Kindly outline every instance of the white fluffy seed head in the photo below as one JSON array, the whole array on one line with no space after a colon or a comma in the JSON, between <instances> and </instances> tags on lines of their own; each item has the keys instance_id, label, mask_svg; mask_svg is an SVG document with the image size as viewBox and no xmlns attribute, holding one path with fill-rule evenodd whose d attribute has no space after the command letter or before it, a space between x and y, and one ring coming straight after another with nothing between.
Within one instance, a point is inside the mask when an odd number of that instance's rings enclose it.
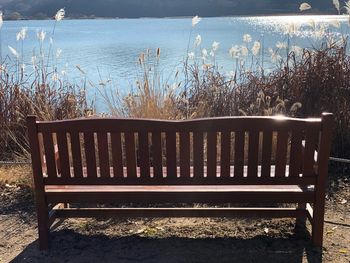
<instances>
[{"instance_id":1,"label":"white fluffy seed head","mask_svg":"<svg viewBox=\"0 0 350 263\"><path fill-rule=\"evenodd\" d=\"M260 42L256 41L255 41L252 48L252 52L254 56L257 56L259 53L261 46Z\"/></svg>"},{"instance_id":2,"label":"white fluffy seed head","mask_svg":"<svg viewBox=\"0 0 350 263\"><path fill-rule=\"evenodd\" d=\"M189 52L188 55L188 59L192 60L196 57L195 56L194 52Z\"/></svg>"},{"instance_id":3,"label":"white fluffy seed head","mask_svg":"<svg viewBox=\"0 0 350 263\"><path fill-rule=\"evenodd\" d=\"M46 32L42 30L41 30L37 32L37 37L40 42L43 42L45 38L46 34Z\"/></svg>"},{"instance_id":4,"label":"white fluffy seed head","mask_svg":"<svg viewBox=\"0 0 350 263\"><path fill-rule=\"evenodd\" d=\"M243 37L243 41L246 43L248 43L252 41L252 38L250 34L244 34Z\"/></svg>"},{"instance_id":5,"label":"white fluffy seed head","mask_svg":"<svg viewBox=\"0 0 350 263\"><path fill-rule=\"evenodd\" d=\"M4 12L0 11L0 30L3 24L3 13Z\"/></svg>"},{"instance_id":6,"label":"white fluffy seed head","mask_svg":"<svg viewBox=\"0 0 350 263\"><path fill-rule=\"evenodd\" d=\"M19 53L15 50L17 49L12 48L14 47L8 46L9 49L12 54L17 58L19 58Z\"/></svg>"},{"instance_id":7,"label":"white fluffy seed head","mask_svg":"<svg viewBox=\"0 0 350 263\"><path fill-rule=\"evenodd\" d=\"M339 0L333 0L333 4L336 9L338 12L339 15L340 13L340 5Z\"/></svg>"},{"instance_id":8,"label":"white fluffy seed head","mask_svg":"<svg viewBox=\"0 0 350 263\"><path fill-rule=\"evenodd\" d=\"M65 14L65 10L62 8L59 10L58 10L55 16L55 20L58 21L60 21L64 18Z\"/></svg>"},{"instance_id":9,"label":"white fluffy seed head","mask_svg":"<svg viewBox=\"0 0 350 263\"><path fill-rule=\"evenodd\" d=\"M196 47L197 47L201 44L202 40L201 36L198 34L195 39L195 44L194 42L195 46Z\"/></svg>"},{"instance_id":10,"label":"white fluffy seed head","mask_svg":"<svg viewBox=\"0 0 350 263\"><path fill-rule=\"evenodd\" d=\"M287 47L287 43L278 41L276 44L276 47L279 49L286 49Z\"/></svg>"},{"instance_id":11,"label":"white fluffy seed head","mask_svg":"<svg viewBox=\"0 0 350 263\"><path fill-rule=\"evenodd\" d=\"M192 18L192 27L195 27L201 20L201 19L198 15Z\"/></svg>"},{"instance_id":12,"label":"white fluffy seed head","mask_svg":"<svg viewBox=\"0 0 350 263\"><path fill-rule=\"evenodd\" d=\"M214 41L212 45L212 50L215 52L219 47L220 43L215 41Z\"/></svg>"},{"instance_id":13,"label":"white fluffy seed head","mask_svg":"<svg viewBox=\"0 0 350 263\"><path fill-rule=\"evenodd\" d=\"M16 34L16 39L17 41L22 40L22 41L26 38L27 32L27 27L22 27L20 31Z\"/></svg>"},{"instance_id":14,"label":"white fluffy seed head","mask_svg":"<svg viewBox=\"0 0 350 263\"><path fill-rule=\"evenodd\" d=\"M305 2L300 5L299 9L301 12L304 11L311 9L311 5Z\"/></svg>"}]
</instances>

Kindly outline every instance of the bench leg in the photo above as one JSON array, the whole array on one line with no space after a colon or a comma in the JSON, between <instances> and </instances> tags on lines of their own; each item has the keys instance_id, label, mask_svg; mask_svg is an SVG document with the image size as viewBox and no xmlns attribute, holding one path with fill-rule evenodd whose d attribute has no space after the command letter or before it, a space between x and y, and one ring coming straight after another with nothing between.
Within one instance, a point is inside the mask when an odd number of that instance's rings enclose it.
<instances>
[{"instance_id":1,"label":"bench leg","mask_svg":"<svg viewBox=\"0 0 350 263\"><path fill-rule=\"evenodd\" d=\"M305 216L303 217L298 217L296 220L296 227L300 228L299 227L305 228L306 226L306 219L307 217ZM301 209L305 210L306 208L306 203L298 203L298 209Z\"/></svg>"},{"instance_id":2,"label":"bench leg","mask_svg":"<svg viewBox=\"0 0 350 263\"><path fill-rule=\"evenodd\" d=\"M39 246L40 250L47 250L49 247L49 218L48 209L47 205L42 204L38 206L37 207L38 226L39 242Z\"/></svg>"},{"instance_id":3,"label":"bench leg","mask_svg":"<svg viewBox=\"0 0 350 263\"><path fill-rule=\"evenodd\" d=\"M325 199L323 198L316 197L316 198L313 209L313 214L312 235L312 242L315 247L317 247L322 248L323 242L324 219L325 205Z\"/></svg>"}]
</instances>

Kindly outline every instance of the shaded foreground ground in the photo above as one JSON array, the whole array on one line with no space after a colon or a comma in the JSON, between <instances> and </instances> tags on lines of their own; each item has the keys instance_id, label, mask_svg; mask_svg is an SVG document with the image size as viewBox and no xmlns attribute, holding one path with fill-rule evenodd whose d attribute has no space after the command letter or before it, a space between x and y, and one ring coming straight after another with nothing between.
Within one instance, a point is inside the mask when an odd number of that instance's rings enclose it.
<instances>
[{"instance_id":1,"label":"shaded foreground ground","mask_svg":"<svg viewBox=\"0 0 350 263\"><path fill-rule=\"evenodd\" d=\"M113 219L105 220L83 219L70 219L57 226L51 235L51 249L47 252L39 252L38 245L36 223L32 194L30 188L17 185L26 181L22 178L12 181L8 177L12 178L15 171L6 169L6 182L0 183L0 262L165 262L307 262L350 262L350 180L343 177L332 179L327 201L325 232L325 247L322 254L311 247L308 232L301 230L294 232L294 220L287 219L279 220L206 219L187 218L183 219ZM0 169L0 180L5 178L3 169Z\"/></svg>"}]
</instances>

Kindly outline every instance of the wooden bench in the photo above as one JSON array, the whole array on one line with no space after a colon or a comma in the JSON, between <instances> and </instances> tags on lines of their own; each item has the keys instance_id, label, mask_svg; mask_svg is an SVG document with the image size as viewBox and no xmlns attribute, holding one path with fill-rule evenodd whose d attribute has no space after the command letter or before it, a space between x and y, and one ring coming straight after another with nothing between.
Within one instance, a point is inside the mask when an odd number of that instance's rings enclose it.
<instances>
[{"instance_id":1,"label":"wooden bench","mask_svg":"<svg viewBox=\"0 0 350 263\"><path fill-rule=\"evenodd\" d=\"M126 217L248 217L256 216L267 217L294 217L303 221L307 217L312 225L312 241L315 246L322 246L326 181L331 141L332 114L324 113L321 118L303 119L280 117L224 117L178 121L135 119L82 119L59 121L37 121L35 116L29 116L27 120L35 188L35 196L37 209L40 249L48 249L50 227L56 218L109 216ZM294 207L253 208L247 207L216 208L212 206L207 208L175 207L179 203L253 203L257 204L266 203L276 204L283 203L295 203ZM172 203L170 208L99 208L69 207L68 203L142 203L147 205L155 203ZM319 153L315 161L315 150Z\"/></svg>"}]
</instances>

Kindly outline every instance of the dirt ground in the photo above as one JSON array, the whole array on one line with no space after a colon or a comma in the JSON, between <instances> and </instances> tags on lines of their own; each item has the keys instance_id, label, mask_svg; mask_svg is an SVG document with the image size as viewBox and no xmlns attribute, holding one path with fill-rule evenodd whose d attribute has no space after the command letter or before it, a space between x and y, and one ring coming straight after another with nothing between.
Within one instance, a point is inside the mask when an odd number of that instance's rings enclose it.
<instances>
[{"instance_id":1,"label":"dirt ground","mask_svg":"<svg viewBox=\"0 0 350 263\"><path fill-rule=\"evenodd\" d=\"M195 218L133 219L112 219L106 220L84 219L69 219L57 225L51 233L51 250L44 252L39 252L38 247L36 219L31 188L23 184L23 180L12 181L8 180L0 182L0 262L166 262L309 262L350 262L350 176L332 176L327 197L325 223L324 248L322 252L312 248L309 235L307 230L299 229L295 232L295 220L287 219L270 220L262 219L247 220L239 219L199 219Z\"/></svg>"}]
</instances>

